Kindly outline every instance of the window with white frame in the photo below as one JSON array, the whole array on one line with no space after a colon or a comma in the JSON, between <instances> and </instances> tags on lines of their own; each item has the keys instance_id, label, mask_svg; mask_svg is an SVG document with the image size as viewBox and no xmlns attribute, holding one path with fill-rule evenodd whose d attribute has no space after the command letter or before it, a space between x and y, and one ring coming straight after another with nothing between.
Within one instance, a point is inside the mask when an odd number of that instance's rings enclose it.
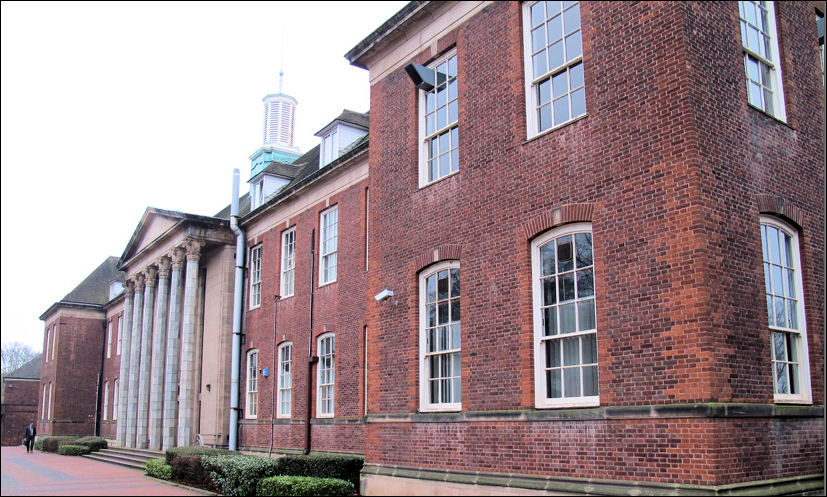
<instances>
[{"instance_id":1,"label":"window with white frame","mask_svg":"<svg viewBox=\"0 0 827 497\"><path fill-rule=\"evenodd\" d=\"M48 406L47 419L52 419L52 413L53 395L52 382L50 382L49 385Z\"/></svg>"},{"instance_id":2,"label":"window with white frame","mask_svg":"<svg viewBox=\"0 0 827 497\"><path fill-rule=\"evenodd\" d=\"M529 138L543 132L560 126L586 114L586 109L579 2L566 1L524 2L523 9L527 132Z\"/></svg>"},{"instance_id":3,"label":"window with white frame","mask_svg":"<svg viewBox=\"0 0 827 497\"><path fill-rule=\"evenodd\" d=\"M295 242L296 230L295 227L282 232L281 272L281 286L280 291L281 297L288 297L294 294L295 253Z\"/></svg>"},{"instance_id":4,"label":"window with white frame","mask_svg":"<svg viewBox=\"0 0 827 497\"><path fill-rule=\"evenodd\" d=\"M335 335L329 333L319 337L318 342L318 355L319 359L318 368L318 374L317 413L317 417L333 417L335 404Z\"/></svg>"},{"instance_id":5,"label":"window with white frame","mask_svg":"<svg viewBox=\"0 0 827 497\"><path fill-rule=\"evenodd\" d=\"M286 343L279 346L278 353L278 408L277 417L282 418L291 418L292 374L292 343Z\"/></svg>"},{"instance_id":6,"label":"window with white frame","mask_svg":"<svg viewBox=\"0 0 827 497\"><path fill-rule=\"evenodd\" d=\"M45 336L45 345L44 352L45 350L44 358L44 362L48 362L49 360L49 351L50 337L51 331L50 329L46 329Z\"/></svg>"},{"instance_id":7,"label":"window with white frame","mask_svg":"<svg viewBox=\"0 0 827 497\"><path fill-rule=\"evenodd\" d=\"M55 352L56 344L58 337L57 330L58 332L57 325L58 324L55 324L52 330L52 345L51 356L51 360L55 360Z\"/></svg>"},{"instance_id":8,"label":"window with white frame","mask_svg":"<svg viewBox=\"0 0 827 497\"><path fill-rule=\"evenodd\" d=\"M824 14L820 12L816 12L816 20L818 36L819 49L821 68L823 87L825 84L825 25Z\"/></svg>"},{"instance_id":9,"label":"window with white frame","mask_svg":"<svg viewBox=\"0 0 827 497\"><path fill-rule=\"evenodd\" d=\"M320 261L320 285L330 283L337 280L337 244L338 222L338 206L334 206L321 214Z\"/></svg>"},{"instance_id":10,"label":"window with white frame","mask_svg":"<svg viewBox=\"0 0 827 497\"><path fill-rule=\"evenodd\" d=\"M113 403L112 416L112 420L118 420L119 394L119 379L115 379L113 383Z\"/></svg>"},{"instance_id":11,"label":"window with white frame","mask_svg":"<svg viewBox=\"0 0 827 497\"><path fill-rule=\"evenodd\" d=\"M326 135L323 136L322 140L322 144L320 148L321 157L320 160L320 166L323 166L331 162L337 158L339 145L338 142L338 128L334 128L334 130Z\"/></svg>"},{"instance_id":12,"label":"window with white frame","mask_svg":"<svg viewBox=\"0 0 827 497\"><path fill-rule=\"evenodd\" d=\"M458 171L458 93L457 56L455 51L437 60L428 67L434 71L433 81L435 85L431 90L419 92L420 138L420 172L419 187L426 185Z\"/></svg>"},{"instance_id":13,"label":"window with white frame","mask_svg":"<svg viewBox=\"0 0 827 497\"><path fill-rule=\"evenodd\" d=\"M47 403L48 399L48 385L44 383L43 387L43 391L41 409L41 419L47 419L47 411L48 407Z\"/></svg>"},{"instance_id":14,"label":"window with white frame","mask_svg":"<svg viewBox=\"0 0 827 497\"><path fill-rule=\"evenodd\" d=\"M245 418L257 418L258 394L258 359L259 357L257 349L252 349L247 354L247 376L246 393L247 391L246 401Z\"/></svg>"},{"instance_id":15,"label":"window with white frame","mask_svg":"<svg viewBox=\"0 0 827 497\"><path fill-rule=\"evenodd\" d=\"M457 260L434 265L419 276L420 299L420 411L461 410L461 336L460 313L460 266Z\"/></svg>"},{"instance_id":16,"label":"window with white frame","mask_svg":"<svg viewBox=\"0 0 827 497\"><path fill-rule=\"evenodd\" d=\"M261 288L262 266L262 245L259 245L251 249L250 278L250 309L260 307L261 301Z\"/></svg>"},{"instance_id":17,"label":"window with white frame","mask_svg":"<svg viewBox=\"0 0 827 497\"><path fill-rule=\"evenodd\" d=\"M119 355L121 354L122 340L123 332L123 328L122 315L118 315L118 320L117 331L118 329L117 341L116 354Z\"/></svg>"},{"instance_id":18,"label":"window with white frame","mask_svg":"<svg viewBox=\"0 0 827 497\"><path fill-rule=\"evenodd\" d=\"M766 300L770 333L772 369L774 384L774 397L776 402L797 402L810 403L810 392L808 352L801 271L797 231L779 220L769 217L761 217L761 236Z\"/></svg>"},{"instance_id":19,"label":"window with white frame","mask_svg":"<svg viewBox=\"0 0 827 497\"><path fill-rule=\"evenodd\" d=\"M774 1L745 1L738 1L739 6L740 24L749 104L783 121L786 120L776 23Z\"/></svg>"},{"instance_id":20,"label":"window with white frame","mask_svg":"<svg viewBox=\"0 0 827 497\"><path fill-rule=\"evenodd\" d=\"M112 330L112 323L111 319L108 321L107 332L106 353L106 357L109 358L111 357L111 352Z\"/></svg>"},{"instance_id":21,"label":"window with white frame","mask_svg":"<svg viewBox=\"0 0 827 497\"><path fill-rule=\"evenodd\" d=\"M104 387L104 394L102 414L102 419L105 421L109 419L108 415L109 399L109 382L105 380Z\"/></svg>"},{"instance_id":22,"label":"window with white frame","mask_svg":"<svg viewBox=\"0 0 827 497\"><path fill-rule=\"evenodd\" d=\"M591 225L587 223L577 223L553 230L535 239L531 244L534 323L535 402L537 408L599 405L596 313L594 282L594 267Z\"/></svg>"}]
</instances>

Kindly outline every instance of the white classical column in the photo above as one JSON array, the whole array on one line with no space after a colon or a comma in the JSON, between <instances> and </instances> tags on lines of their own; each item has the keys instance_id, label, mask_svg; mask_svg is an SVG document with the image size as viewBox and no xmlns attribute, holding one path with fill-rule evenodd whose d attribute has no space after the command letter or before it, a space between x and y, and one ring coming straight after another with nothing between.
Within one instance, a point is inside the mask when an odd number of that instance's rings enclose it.
<instances>
[{"instance_id":1,"label":"white classical column","mask_svg":"<svg viewBox=\"0 0 827 497\"><path fill-rule=\"evenodd\" d=\"M149 450L160 450L162 438L163 397L165 358L167 317L168 311L169 283L170 262L168 258L162 257L159 262L157 295L158 299L155 317L151 371L151 386L149 412Z\"/></svg>"},{"instance_id":2,"label":"white classical column","mask_svg":"<svg viewBox=\"0 0 827 497\"><path fill-rule=\"evenodd\" d=\"M196 353L195 349L196 337L198 279L200 254L202 243L197 241L188 241L186 257L187 261L186 268L181 346L180 383L177 443L182 446L192 445L193 441L192 432L194 419L195 393L194 382Z\"/></svg>"},{"instance_id":3,"label":"white classical column","mask_svg":"<svg viewBox=\"0 0 827 497\"><path fill-rule=\"evenodd\" d=\"M126 440L128 385L129 366L131 331L133 307L134 283L129 279L125 284L124 318L121 341L119 383L116 441L119 446L125 446Z\"/></svg>"},{"instance_id":4,"label":"white classical column","mask_svg":"<svg viewBox=\"0 0 827 497\"><path fill-rule=\"evenodd\" d=\"M135 277L135 283L132 324L129 366L127 419L125 447L136 448L137 411L139 372L139 366L141 347L144 283L145 279L143 273L138 273Z\"/></svg>"},{"instance_id":5,"label":"white classical column","mask_svg":"<svg viewBox=\"0 0 827 497\"><path fill-rule=\"evenodd\" d=\"M163 448L176 447L178 405L179 369L179 357L180 353L179 336L181 321L181 294L182 272L184 261L184 250L180 248L175 248L172 255L169 314L166 354L163 415Z\"/></svg>"},{"instance_id":6,"label":"white classical column","mask_svg":"<svg viewBox=\"0 0 827 497\"><path fill-rule=\"evenodd\" d=\"M148 445L148 424L152 346L155 302L155 289L157 273L157 267L149 266L146 271L146 288L144 298L143 320L141 344L141 354L138 393L138 409L136 439L136 448L146 449Z\"/></svg>"}]
</instances>

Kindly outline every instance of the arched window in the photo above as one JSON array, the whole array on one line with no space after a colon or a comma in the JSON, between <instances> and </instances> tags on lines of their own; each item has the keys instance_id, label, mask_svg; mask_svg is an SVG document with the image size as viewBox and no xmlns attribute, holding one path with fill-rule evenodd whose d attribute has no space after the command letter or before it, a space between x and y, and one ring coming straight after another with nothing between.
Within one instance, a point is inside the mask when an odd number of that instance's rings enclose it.
<instances>
[{"instance_id":1,"label":"arched window","mask_svg":"<svg viewBox=\"0 0 827 497\"><path fill-rule=\"evenodd\" d=\"M420 411L455 411L461 409L461 336L460 313L460 266L457 260L434 265L421 273L419 278L420 298Z\"/></svg>"},{"instance_id":2,"label":"arched window","mask_svg":"<svg viewBox=\"0 0 827 497\"><path fill-rule=\"evenodd\" d=\"M318 387L317 400L317 417L333 417L335 405L335 335L330 333L319 336L318 341L318 355L319 359L318 370L318 379L317 383Z\"/></svg>"},{"instance_id":3,"label":"arched window","mask_svg":"<svg viewBox=\"0 0 827 497\"><path fill-rule=\"evenodd\" d=\"M257 417L258 395L258 349L252 349L247 354L247 380L246 384L247 388L245 418L253 419Z\"/></svg>"},{"instance_id":4,"label":"arched window","mask_svg":"<svg viewBox=\"0 0 827 497\"><path fill-rule=\"evenodd\" d=\"M537 408L599 405L596 313L591 225L587 223L576 223L553 230L535 239L531 244L534 321L535 401Z\"/></svg>"},{"instance_id":5,"label":"arched window","mask_svg":"<svg viewBox=\"0 0 827 497\"><path fill-rule=\"evenodd\" d=\"M788 225L774 218L761 217L761 228L762 252L768 322L770 332L774 398L776 402L811 402L809 375L808 353L798 237L797 231Z\"/></svg>"},{"instance_id":6,"label":"arched window","mask_svg":"<svg viewBox=\"0 0 827 497\"><path fill-rule=\"evenodd\" d=\"M292 344L288 342L279 346L278 353L278 410L277 417L282 418L291 418L292 370Z\"/></svg>"}]
</instances>

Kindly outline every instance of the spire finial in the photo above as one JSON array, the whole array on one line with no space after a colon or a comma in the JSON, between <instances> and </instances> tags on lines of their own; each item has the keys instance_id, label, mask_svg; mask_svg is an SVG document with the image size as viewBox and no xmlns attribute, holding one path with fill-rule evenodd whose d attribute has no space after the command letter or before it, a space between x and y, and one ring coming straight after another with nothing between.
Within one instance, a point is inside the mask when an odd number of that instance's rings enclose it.
<instances>
[{"instance_id":1,"label":"spire finial","mask_svg":"<svg viewBox=\"0 0 827 497\"><path fill-rule=\"evenodd\" d=\"M284 31L282 28L281 53L280 69L279 76L279 93L283 93L283 77L284 47Z\"/></svg>"}]
</instances>

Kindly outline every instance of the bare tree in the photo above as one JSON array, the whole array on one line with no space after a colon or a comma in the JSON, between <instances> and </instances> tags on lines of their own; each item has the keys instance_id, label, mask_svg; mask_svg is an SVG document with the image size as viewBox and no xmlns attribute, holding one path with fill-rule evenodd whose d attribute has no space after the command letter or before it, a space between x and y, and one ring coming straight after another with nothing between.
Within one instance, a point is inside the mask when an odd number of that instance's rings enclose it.
<instances>
[{"instance_id":1,"label":"bare tree","mask_svg":"<svg viewBox=\"0 0 827 497\"><path fill-rule=\"evenodd\" d=\"M32 359L36 356L36 352L27 345L19 342L2 343L2 375L4 376L12 372Z\"/></svg>"}]
</instances>

